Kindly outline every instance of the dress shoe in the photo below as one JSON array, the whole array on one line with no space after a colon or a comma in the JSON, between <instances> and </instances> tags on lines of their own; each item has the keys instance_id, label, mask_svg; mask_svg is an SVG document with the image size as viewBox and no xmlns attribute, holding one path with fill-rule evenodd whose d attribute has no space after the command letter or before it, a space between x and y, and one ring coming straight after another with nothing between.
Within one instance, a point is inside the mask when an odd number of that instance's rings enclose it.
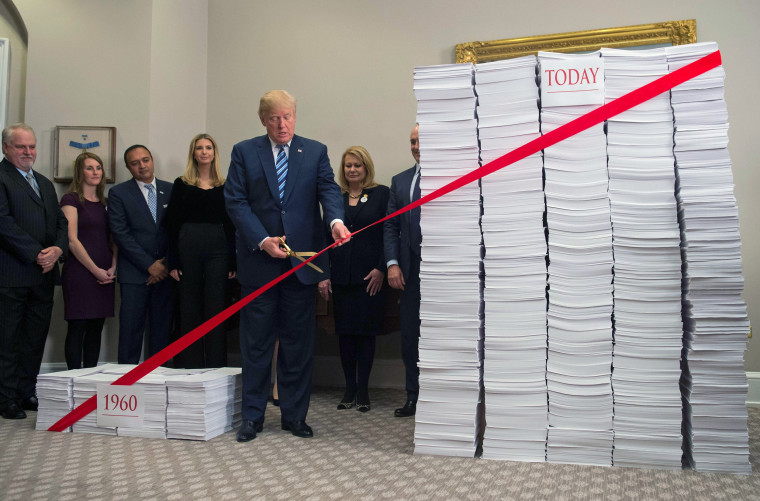
<instances>
[{"instance_id":1,"label":"dress shoe","mask_svg":"<svg viewBox=\"0 0 760 501\"><path fill-rule=\"evenodd\" d=\"M350 401L342 401L337 405L337 409L340 410L350 409L354 407L355 403L355 399Z\"/></svg>"},{"instance_id":2,"label":"dress shoe","mask_svg":"<svg viewBox=\"0 0 760 501\"><path fill-rule=\"evenodd\" d=\"M407 400L403 407L396 409L394 413L395 417L405 417L412 416L416 414L416 401Z\"/></svg>"},{"instance_id":3,"label":"dress shoe","mask_svg":"<svg viewBox=\"0 0 760 501\"><path fill-rule=\"evenodd\" d=\"M23 410L38 411L38 400L36 396L32 396L28 398L21 401L21 407Z\"/></svg>"},{"instance_id":4,"label":"dress shoe","mask_svg":"<svg viewBox=\"0 0 760 501\"><path fill-rule=\"evenodd\" d=\"M12 401L7 404L0 414L3 418L8 419L23 419L27 417L25 412L16 402Z\"/></svg>"},{"instance_id":5,"label":"dress shoe","mask_svg":"<svg viewBox=\"0 0 760 501\"><path fill-rule=\"evenodd\" d=\"M303 438L309 438L313 437L313 432L312 428L305 423L305 421L296 421L292 422L281 420L281 426L282 430L290 431L295 436Z\"/></svg>"},{"instance_id":6,"label":"dress shoe","mask_svg":"<svg viewBox=\"0 0 760 501\"><path fill-rule=\"evenodd\" d=\"M244 419L241 426L237 432L236 436L237 442L247 442L252 440L256 438L257 432L261 432L263 428L263 423L257 421L249 420Z\"/></svg>"}]
</instances>

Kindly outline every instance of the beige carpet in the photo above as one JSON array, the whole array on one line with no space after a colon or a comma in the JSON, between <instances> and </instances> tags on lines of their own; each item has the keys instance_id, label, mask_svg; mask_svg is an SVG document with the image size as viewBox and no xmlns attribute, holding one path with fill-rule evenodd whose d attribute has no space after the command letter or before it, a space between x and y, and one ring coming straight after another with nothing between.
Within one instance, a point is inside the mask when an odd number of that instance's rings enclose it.
<instances>
[{"instance_id":1,"label":"beige carpet","mask_svg":"<svg viewBox=\"0 0 760 501\"><path fill-rule=\"evenodd\" d=\"M316 389L307 421L315 429L315 439L299 439L279 429L279 410L270 406L263 432L251 443L237 444L233 431L207 442L147 439L33 431L36 413L21 421L0 420L0 500L50 499L61 500L101 499L128 500L154 499L189 500L263 499L270 500L313 499L408 499L623 500L760 500L760 409L750 409L750 443L753 474L749 476L624 468L526 463L413 455L413 418L394 418L393 409L401 404L405 394L397 390L374 390L371 395L374 404L370 413L334 409L342 392L335 389Z\"/></svg>"}]
</instances>

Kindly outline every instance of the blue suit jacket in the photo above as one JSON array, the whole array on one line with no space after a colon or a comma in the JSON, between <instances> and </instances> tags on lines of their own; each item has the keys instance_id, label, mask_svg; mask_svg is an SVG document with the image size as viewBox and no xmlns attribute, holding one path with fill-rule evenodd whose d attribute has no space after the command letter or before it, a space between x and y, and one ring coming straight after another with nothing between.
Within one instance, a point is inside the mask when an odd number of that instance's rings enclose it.
<instances>
[{"instance_id":1,"label":"blue suit jacket","mask_svg":"<svg viewBox=\"0 0 760 501\"><path fill-rule=\"evenodd\" d=\"M284 197L280 203L272 146L267 134L238 143L233 147L228 175L225 185L225 200L228 213L237 230L238 279L243 285L260 286L282 274L282 260L273 258L259 248L258 244L265 238L285 235L287 244L295 252L320 251L326 246L321 207L326 221L344 218L343 200L328 158L326 145L294 134L289 151L288 168ZM329 277L327 255L323 255L313 262L325 272L321 274L306 265L297 272L298 279L305 284L313 284ZM290 258L293 265L300 263L294 258Z\"/></svg>"},{"instance_id":2,"label":"blue suit jacket","mask_svg":"<svg viewBox=\"0 0 760 501\"><path fill-rule=\"evenodd\" d=\"M156 260L167 257L169 241L167 231L162 223L171 195L172 183L156 179L157 191L157 222L154 222L146 201L137 182L132 179L110 188L108 205L109 221L113 238L118 247L117 277L120 283L144 284L150 275L147 270Z\"/></svg>"},{"instance_id":3,"label":"blue suit jacket","mask_svg":"<svg viewBox=\"0 0 760 501\"><path fill-rule=\"evenodd\" d=\"M405 280L408 281L409 277L410 264L413 257L418 258L421 254L421 233L419 223L419 208L404 213L394 218L387 220L384 224L384 245L386 262L392 260L397 260ZM414 175L416 166L412 167L392 177L387 215L411 203L410 195L411 185Z\"/></svg>"},{"instance_id":4,"label":"blue suit jacket","mask_svg":"<svg viewBox=\"0 0 760 501\"><path fill-rule=\"evenodd\" d=\"M33 171L41 193L41 199L36 194L31 186L8 160L4 159L0 163L0 287L28 287L40 284L43 280L42 268L36 264L36 258L40 251L51 246L57 246L62 249L64 258L68 251L67 221L60 208L54 186L45 176ZM59 271L57 263L47 275L57 280Z\"/></svg>"}]
</instances>

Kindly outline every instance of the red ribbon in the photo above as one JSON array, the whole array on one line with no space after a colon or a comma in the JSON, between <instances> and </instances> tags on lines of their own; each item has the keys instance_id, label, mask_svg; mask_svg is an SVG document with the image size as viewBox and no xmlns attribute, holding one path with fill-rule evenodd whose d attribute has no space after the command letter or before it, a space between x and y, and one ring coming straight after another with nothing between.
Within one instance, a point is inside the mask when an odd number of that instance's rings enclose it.
<instances>
[{"instance_id":1,"label":"red ribbon","mask_svg":"<svg viewBox=\"0 0 760 501\"><path fill-rule=\"evenodd\" d=\"M366 229L429 202L498 170L549 147L657 96L685 82L721 65L721 52L716 51L635 90L523 145L495 160L463 176L373 223L351 234L353 236ZM348 238L332 244L205 322L148 359L112 383L114 385L131 385L179 353L230 317L256 298L331 248L349 239ZM96 409L96 396L92 396L49 428L49 431L62 431Z\"/></svg>"}]
</instances>

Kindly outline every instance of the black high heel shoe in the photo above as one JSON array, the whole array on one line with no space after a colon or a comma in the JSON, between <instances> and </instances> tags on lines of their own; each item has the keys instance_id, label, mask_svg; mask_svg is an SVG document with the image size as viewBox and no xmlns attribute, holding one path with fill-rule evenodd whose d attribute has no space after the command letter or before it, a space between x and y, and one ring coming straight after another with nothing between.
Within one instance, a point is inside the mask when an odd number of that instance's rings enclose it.
<instances>
[{"instance_id":1,"label":"black high heel shoe","mask_svg":"<svg viewBox=\"0 0 760 501\"><path fill-rule=\"evenodd\" d=\"M365 413L366 412L370 411L370 407L371 408L369 403L364 404L360 403L357 403L356 405L357 411Z\"/></svg>"},{"instance_id":2,"label":"black high heel shoe","mask_svg":"<svg viewBox=\"0 0 760 501\"><path fill-rule=\"evenodd\" d=\"M338 404L337 409L340 410L350 409L354 407L355 405L355 398L354 400L348 401L342 401Z\"/></svg>"}]
</instances>

